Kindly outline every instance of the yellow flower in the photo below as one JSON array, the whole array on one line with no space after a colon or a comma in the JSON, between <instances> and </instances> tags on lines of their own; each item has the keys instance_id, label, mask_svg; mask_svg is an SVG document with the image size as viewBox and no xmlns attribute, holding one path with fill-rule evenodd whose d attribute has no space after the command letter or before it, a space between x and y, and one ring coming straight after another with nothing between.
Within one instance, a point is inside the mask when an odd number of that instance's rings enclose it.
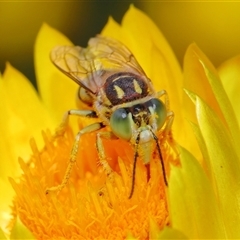
<instances>
[{"instance_id":1,"label":"yellow flower","mask_svg":"<svg viewBox=\"0 0 240 240\"><path fill-rule=\"evenodd\" d=\"M159 158L153 156L150 163L150 178L146 167L141 161L137 161L135 190L132 198L128 199L132 181L133 150L129 143L121 140L104 140L104 146L108 162L113 172L110 176L99 166L97 152L94 146L96 139L96 133L86 134L81 138L77 162L72 171L69 182L59 193L52 192L48 195L45 194L46 189L61 182L65 173L76 131L91 122L87 119L72 120L64 136L54 138L51 132L67 110L76 108L74 101L77 86L54 67L49 60L49 52L56 45L71 45L71 42L55 30L45 24L37 37L35 61L38 84L41 100L37 97L35 92L23 76L9 65L0 83L0 90L3 97L1 126L4 142L0 142L1 152L1 165L3 161L2 184L7 192L2 201L1 215L8 212L5 208L12 194L6 182L6 176L11 175L10 181L16 194L12 211L14 220L8 224L11 238L29 238L29 233L21 226L22 222L33 236L40 239L67 239L71 238L94 239L115 239L134 238L138 239L217 238L240 238L240 213L238 205L239 195L239 127L235 115L239 114L236 107L232 108L238 96L231 97L231 92L237 88L228 87L227 81L231 78L232 63L223 65L220 71L226 91L226 93L215 69L196 45L191 45L186 53L183 74L167 42L152 21L145 15L134 7L130 7L119 26L111 17L101 34L118 39L130 49L153 83L156 90L164 89L169 93L170 107L175 115L172 131L175 141L180 145L178 154L174 151L175 145L172 136L159 134L163 156L169 181L169 189L164 184ZM16 170L16 158L18 154L28 161L19 160L23 175L17 179L20 170ZM30 143L32 151L31 158L26 145L30 134L35 137ZM43 144L39 134L41 129L47 129L42 134ZM7 220L1 217L1 227L5 231L2 223ZM235 76L239 76L239 71L234 71ZM237 86L237 82L233 80L233 85Z\"/></svg>"},{"instance_id":2,"label":"yellow flower","mask_svg":"<svg viewBox=\"0 0 240 240\"><path fill-rule=\"evenodd\" d=\"M240 236L240 228L238 223L240 219L239 202L240 193L239 184L240 161L239 148L239 123L236 119L235 114L239 116L239 112L233 112L237 107L231 107L237 105L236 98L231 102L228 98L217 72L206 57L194 43L187 50L184 61L184 87L189 98L185 97L185 111L198 141L203 157L201 169L199 164L187 153L184 151L181 159L182 169L174 169L171 171L170 188L170 206L172 226L187 234L191 238L197 238L210 239L215 238L238 239ZM231 85L236 89L239 89L239 84L236 79L232 79L233 73L237 75L235 59L230 64L224 65L220 71L221 76L228 93L232 95L231 91L228 85L231 77ZM176 197L179 201L175 201ZM193 103L190 102L189 97Z\"/></svg>"}]
</instances>

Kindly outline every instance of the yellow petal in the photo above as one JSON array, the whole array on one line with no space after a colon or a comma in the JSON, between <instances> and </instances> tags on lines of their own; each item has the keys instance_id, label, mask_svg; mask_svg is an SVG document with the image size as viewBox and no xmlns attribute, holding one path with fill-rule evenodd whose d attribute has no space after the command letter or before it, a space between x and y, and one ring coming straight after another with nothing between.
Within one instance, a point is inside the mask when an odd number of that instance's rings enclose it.
<instances>
[{"instance_id":1,"label":"yellow petal","mask_svg":"<svg viewBox=\"0 0 240 240\"><path fill-rule=\"evenodd\" d=\"M231 133L233 137L234 143L237 146L239 142L239 129L238 125L233 109L225 91L218 76L218 74L214 67L207 58L196 45L197 44L192 44L188 49L185 56L184 61L184 86L188 91L198 95L216 112L219 117L228 128ZM194 105L185 94L184 99L184 111L187 117L191 122L195 123L197 122L195 114Z\"/></svg>"},{"instance_id":2,"label":"yellow petal","mask_svg":"<svg viewBox=\"0 0 240 240\"><path fill-rule=\"evenodd\" d=\"M203 170L197 160L188 152L184 149L182 147L180 152L182 168L174 167L171 172L169 188L170 214L172 221L172 227L181 231L190 239L217 239L225 237L223 224L213 189Z\"/></svg>"},{"instance_id":3,"label":"yellow petal","mask_svg":"<svg viewBox=\"0 0 240 240\"><path fill-rule=\"evenodd\" d=\"M205 66L206 65L213 69L213 67L209 61L195 44L191 44L188 48L185 55L184 60L184 88L196 94L202 98L215 110L222 119L225 119L220 109L218 104L203 68L201 62L205 62ZM185 108L189 119L196 123L197 121L195 117L195 107L192 103L187 96L184 96Z\"/></svg>"},{"instance_id":4,"label":"yellow petal","mask_svg":"<svg viewBox=\"0 0 240 240\"><path fill-rule=\"evenodd\" d=\"M227 123L228 128L233 138L234 142L237 146L237 150L240 142L240 137L239 126L230 101L217 74L215 69L211 69L211 65L210 67L206 62L202 61L201 63L203 67L205 73L210 84L217 101L224 116Z\"/></svg>"},{"instance_id":5,"label":"yellow petal","mask_svg":"<svg viewBox=\"0 0 240 240\"><path fill-rule=\"evenodd\" d=\"M240 100L240 96L239 92L240 86L240 80L239 82L240 76L240 56L236 56L222 64L218 70L224 88L230 100L239 124L240 126L240 103L239 105Z\"/></svg>"},{"instance_id":6,"label":"yellow petal","mask_svg":"<svg viewBox=\"0 0 240 240\"><path fill-rule=\"evenodd\" d=\"M117 39L122 42L124 42L123 39L121 41L122 35L122 30L120 25L111 17L110 16L107 23L101 32L101 35L109 37L116 39Z\"/></svg>"},{"instance_id":7,"label":"yellow petal","mask_svg":"<svg viewBox=\"0 0 240 240\"><path fill-rule=\"evenodd\" d=\"M1 113L0 118L1 142L0 146L1 150L1 168L0 172L2 177L8 175L7 169L12 165L13 168L17 166L12 163L17 161L18 155L28 159L31 152L29 145L29 138L34 137L41 148L43 143L41 135L41 130L47 128L51 128L52 124L47 113L41 104L41 103L34 88L26 78L9 64L7 64L3 77L0 83L1 99L0 109ZM14 172L11 173L15 175Z\"/></svg>"},{"instance_id":8,"label":"yellow petal","mask_svg":"<svg viewBox=\"0 0 240 240\"><path fill-rule=\"evenodd\" d=\"M10 239L35 239L35 238L26 226L24 225L23 224L19 219L20 218L16 218L16 221L12 230L11 233Z\"/></svg>"},{"instance_id":9,"label":"yellow petal","mask_svg":"<svg viewBox=\"0 0 240 240\"><path fill-rule=\"evenodd\" d=\"M2 229L0 227L0 239L7 239Z\"/></svg>"},{"instance_id":10,"label":"yellow petal","mask_svg":"<svg viewBox=\"0 0 240 240\"><path fill-rule=\"evenodd\" d=\"M170 239L188 239L186 235L179 231L175 229L169 227L165 227L161 232L159 235L159 238L157 239L163 239L161 240Z\"/></svg>"},{"instance_id":11,"label":"yellow petal","mask_svg":"<svg viewBox=\"0 0 240 240\"><path fill-rule=\"evenodd\" d=\"M198 123L208 151L210 162L212 172L214 176L217 193L219 197L219 207L223 214L226 231L228 235L228 238L240 238L240 229L239 225L240 219L240 209L239 205L240 199L240 191L239 187L240 181L240 160L238 156L237 151L234 147L233 140L231 136L228 131L215 112L205 103L198 97L196 97L196 114L198 118Z\"/></svg>"},{"instance_id":12,"label":"yellow petal","mask_svg":"<svg viewBox=\"0 0 240 240\"><path fill-rule=\"evenodd\" d=\"M206 145L201 132L198 125L193 123L190 123L191 126L197 140L202 153L203 161L201 161L201 164L211 183L211 184L215 184L215 179L214 181L213 175L211 170L211 166L207 149Z\"/></svg>"},{"instance_id":13,"label":"yellow petal","mask_svg":"<svg viewBox=\"0 0 240 240\"><path fill-rule=\"evenodd\" d=\"M136 57L140 64L144 69L149 78L153 81L156 90L160 90L165 89L168 93L171 100L171 107L178 117L178 112L182 112L179 108L179 104L181 100L182 88L182 73L178 63L168 43L160 31L151 19L141 11L133 6L132 5L125 15L122 22L122 27L125 31L129 38L131 37L130 46L129 46L131 50ZM139 51L140 48L143 51Z\"/></svg>"},{"instance_id":14,"label":"yellow petal","mask_svg":"<svg viewBox=\"0 0 240 240\"><path fill-rule=\"evenodd\" d=\"M194 93L201 97L217 114L222 120L226 126L229 125L229 129L234 138L235 141L237 141L239 134L235 132L238 130L238 125L230 102L222 85L217 72L214 67L207 58L196 45L197 44L192 44L188 49L185 56L184 65L185 66L184 71L185 78L184 79L184 87ZM186 107L190 110L187 112L192 113L190 118L194 119L193 115L194 115L193 105L189 104L186 99Z\"/></svg>"},{"instance_id":15,"label":"yellow petal","mask_svg":"<svg viewBox=\"0 0 240 240\"><path fill-rule=\"evenodd\" d=\"M2 239L1 236L1 229L7 236L9 233L8 224L11 219L12 219L11 210L12 210L10 206L10 205L15 194L15 193L8 180L9 179L0 179L0 188L2 193L4 193L1 198L0 205L0 239Z\"/></svg>"},{"instance_id":16,"label":"yellow petal","mask_svg":"<svg viewBox=\"0 0 240 240\"><path fill-rule=\"evenodd\" d=\"M62 118L63 114L69 109L76 108L75 99L78 85L58 70L53 64L50 60L49 56L50 52L55 46L60 45L72 45L72 43L63 35L56 30L50 27L46 24L43 24L38 34L35 45L35 57L34 55L36 73L39 90L44 103L49 111L56 122L59 123Z\"/></svg>"}]
</instances>

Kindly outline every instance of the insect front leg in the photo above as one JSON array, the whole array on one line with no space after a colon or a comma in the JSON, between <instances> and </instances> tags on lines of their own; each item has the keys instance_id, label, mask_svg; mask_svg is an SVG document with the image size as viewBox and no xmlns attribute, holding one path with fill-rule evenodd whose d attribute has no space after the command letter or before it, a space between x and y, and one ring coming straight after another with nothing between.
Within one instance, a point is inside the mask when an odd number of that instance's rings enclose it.
<instances>
[{"instance_id":1,"label":"insect front leg","mask_svg":"<svg viewBox=\"0 0 240 240\"><path fill-rule=\"evenodd\" d=\"M171 131L174 118L174 113L173 111L169 111L169 101L168 92L167 94L166 90L162 90L156 93L158 99L159 98L163 96L164 96L165 99L164 100L167 111L166 123L164 129L164 135L172 134L171 133Z\"/></svg>"},{"instance_id":2,"label":"insect front leg","mask_svg":"<svg viewBox=\"0 0 240 240\"><path fill-rule=\"evenodd\" d=\"M175 156L177 156L176 159L177 159L179 155L179 151L178 146L173 137L172 130L171 132L173 122L174 120L174 113L171 111L170 110L167 114L167 117L165 126L163 132L163 136L167 141L171 148Z\"/></svg>"},{"instance_id":3,"label":"insect front leg","mask_svg":"<svg viewBox=\"0 0 240 240\"><path fill-rule=\"evenodd\" d=\"M157 98L159 98L163 96L164 96L165 100L165 102L164 100L166 108L168 111L169 107L169 101L168 92L167 94L166 90L162 90L158 92L157 93Z\"/></svg>"},{"instance_id":4,"label":"insect front leg","mask_svg":"<svg viewBox=\"0 0 240 240\"><path fill-rule=\"evenodd\" d=\"M174 112L170 111L168 111L167 114L166 124L164 130L164 131L166 135L170 133L172 128L172 126L174 119Z\"/></svg>"},{"instance_id":5,"label":"insect front leg","mask_svg":"<svg viewBox=\"0 0 240 240\"><path fill-rule=\"evenodd\" d=\"M75 164L78 151L79 147L79 142L82 135L88 133L96 131L106 126L101 122L97 123L94 123L80 130L75 137L74 143L72 148L68 165L64 176L62 181L59 185L49 188L46 190L46 194L48 194L50 192L55 191L59 192L60 191L65 187L68 182L74 164Z\"/></svg>"},{"instance_id":6,"label":"insect front leg","mask_svg":"<svg viewBox=\"0 0 240 240\"><path fill-rule=\"evenodd\" d=\"M96 118L97 116L95 111L89 110L85 110L74 109L67 111L64 115L61 123L56 130L55 133L54 137L63 136L67 128L69 120L69 116L72 115L76 116L85 117Z\"/></svg>"},{"instance_id":7,"label":"insect front leg","mask_svg":"<svg viewBox=\"0 0 240 240\"><path fill-rule=\"evenodd\" d=\"M99 158L99 162L102 167L103 168L106 175L109 176L111 175L112 171L112 169L108 163L107 158L105 154L104 146L103 145L102 138L107 139L117 139L117 137L111 132L98 132L97 134L97 138L96 145Z\"/></svg>"}]
</instances>

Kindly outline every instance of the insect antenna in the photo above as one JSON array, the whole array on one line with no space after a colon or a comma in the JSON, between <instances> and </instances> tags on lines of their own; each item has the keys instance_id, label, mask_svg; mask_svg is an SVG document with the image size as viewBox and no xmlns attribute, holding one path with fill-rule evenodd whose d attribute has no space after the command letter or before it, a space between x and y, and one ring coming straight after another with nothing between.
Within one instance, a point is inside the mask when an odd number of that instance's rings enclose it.
<instances>
[{"instance_id":1,"label":"insect antenna","mask_svg":"<svg viewBox=\"0 0 240 240\"><path fill-rule=\"evenodd\" d=\"M140 133L139 133L136 139L135 145L136 143L136 148L134 158L133 166L132 179L131 191L129 197L130 200L132 196L134 191L135 180L136 166L138 155L138 148L140 137Z\"/></svg>"},{"instance_id":2,"label":"insect antenna","mask_svg":"<svg viewBox=\"0 0 240 240\"><path fill-rule=\"evenodd\" d=\"M162 167L163 176L164 180L166 186L168 186L168 182L167 180L165 168L163 159L160 146L157 136L151 131L153 135L155 141L156 141L158 153L159 153L161 165Z\"/></svg>"}]
</instances>

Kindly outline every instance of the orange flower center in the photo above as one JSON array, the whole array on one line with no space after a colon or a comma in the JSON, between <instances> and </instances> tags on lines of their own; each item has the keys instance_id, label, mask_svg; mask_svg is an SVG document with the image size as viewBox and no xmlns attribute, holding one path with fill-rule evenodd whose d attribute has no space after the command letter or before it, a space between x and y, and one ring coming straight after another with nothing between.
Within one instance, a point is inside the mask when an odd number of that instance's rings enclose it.
<instances>
[{"instance_id":1,"label":"orange flower center","mask_svg":"<svg viewBox=\"0 0 240 240\"><path fill-rule=\"evenodd\" d=\"M65 173L74 139L72 131L69 127L64 136L53 139L48 132L43 134L45 145L44 149L39 152L33 140L31 144L33 154L29 162L25 163L20 159L20 164L24 173L18 183L10 180L16 192L15 210L21 220L37 238L42 239L50 238L55 239L67 238L90 239L124 239L130 234L141 239L149 239L150 220L154 220L161 229L170 223L167 204L166 187L163 179L162 170L158 154L153 153L149 166L145 166L140 159L136 163L136 176L133 197L129 199L132 182L132 174L134 151L130 143L119 140L103 140L107 162L112 170L111 174L107 174L103 166L99 164L98 156L95 145L96 139L96 133L83 135L79 143L79 150L76 164L73 168L68 183L59 193L51 191L48 195L44 194L47 188L60 184ZM171 147L171 138L164 136L160 140L167 176L170 172L170 162L176 162L176 155L172 154Z\"/></svg>"}]
</instances>

